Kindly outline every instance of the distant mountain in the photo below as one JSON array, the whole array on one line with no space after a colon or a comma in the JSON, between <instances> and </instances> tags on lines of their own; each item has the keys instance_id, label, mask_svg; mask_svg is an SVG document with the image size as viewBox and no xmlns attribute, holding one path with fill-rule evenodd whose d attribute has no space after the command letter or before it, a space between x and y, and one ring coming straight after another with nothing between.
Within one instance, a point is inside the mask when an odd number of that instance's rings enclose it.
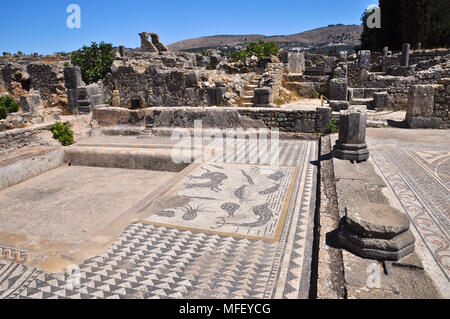
<instances>
[{"instance_id":1,"label":"distant mountain","mask_svg":"<svg viewBox=\"0 0 450 319\"><path fill-rule=\"evenodd\" d=\"M171 44L169 48L176 51L199 51L214 48L245 46L249 43L260 40L267 41L275 41L282 49L315 49L333 46L354 46L360 44L360 38L362 31L362 25L329 25L331 26L316 29L296 34L288 35L284 35L268 36L255 34L251 35L223 35L209 36L185 40Z\"/></svg>"}]
</instances>

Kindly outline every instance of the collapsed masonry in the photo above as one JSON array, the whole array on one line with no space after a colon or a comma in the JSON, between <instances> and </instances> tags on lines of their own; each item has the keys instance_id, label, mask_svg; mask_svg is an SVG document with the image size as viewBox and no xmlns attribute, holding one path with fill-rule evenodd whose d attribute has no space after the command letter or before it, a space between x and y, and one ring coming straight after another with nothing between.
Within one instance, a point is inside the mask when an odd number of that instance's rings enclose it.
<instances>
[{"instance_id":1,"label":"collapsed masonry","mask_svg":"<svg viewBox=\"0 0 450 319\"><path fill-rule=\"evenodd\" d=\"M391 110L406 109L409 104L407 121L411 127L445 127L448 123L448 85L442 79L450 77L450 50L420 51L411 52L407 44L402 53L391 53L387 47L381 52L360 51L356 54L339 53L335 56L326 56L322 54L283 52L277 57L258 58L250 57L244 61L232 62L226 54L211 49L204 53L172 52L160 41L158 34L144 32L139 34L141 38L141 48L134 50L120 47L110 73L99 82L89 86L65 80L65 65L70 62L70 55L32 56L6 54L0 58L0 93L11 94L18 100L22 95L38 91L47 111L50 106L56 108L53 112L60 114L66 109L70 112L88 112L97 105L108 105L133 109L161 106L216 106L275 107L307 98L325 97L329 100L329 107L336 112L347 109L352 105L378 110ZM435 85L433 108L418 105L409 91L416 85ZM3 129L27 124L11 119L3 122ZM419 121L418 117L433 117L432 121Z\"/></svg>"}]
</instances>

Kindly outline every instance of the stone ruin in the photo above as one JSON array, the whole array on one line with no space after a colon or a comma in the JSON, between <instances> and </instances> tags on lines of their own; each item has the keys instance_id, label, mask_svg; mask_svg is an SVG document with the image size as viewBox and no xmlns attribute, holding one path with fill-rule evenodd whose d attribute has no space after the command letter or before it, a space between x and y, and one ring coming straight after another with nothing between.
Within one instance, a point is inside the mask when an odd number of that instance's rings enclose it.
<instances>
[{"instance_id":1,"label":"stone ruin","mask_svg":"<svg viewBox=\"0 0 450 319\"><path fill-rule=\"evenodd\" d=\"M319 54L281 51L280 56L234 62L230 61L226 55L210 49L208 54L181 52L172 52L163 44L156 33L140 32L141 48L134 50L120 46L110 73L100 82L86 86L78 77L76 69L64 66L70 62L70 55L33 56L5 54L0 60L0 91L11 94L19 101L21 95L39 91L44 107L44 113L54 106L53 112L89 113L92 108L103 105L133 109L166 106L208 106L277 107L284 104L311 98L322 98L335 114L336 120L339 112L353 106L365 107L370 110L406 110L405 123L411 127L445 127L449 126L448 107L448 87L450 50L411 50L409 45L405 44L401 53L392 53L386 46L380 54L362 50L356 54L340 52L334 56ZM26 118L22 121L16 120L3 121L3 128L31 124ZM414 87L426 85L434 87L426 89ZM426 99L420 95L427 91Z\"/></svg>"},{"instance_id":2,"label":"stone ruin","mask_svg":"<svg viewBox=\"0 0 450 319\"><path fill-rule=\"evenodd\" d=\"M139 33L139 35L141 39L141 51L144 52L151 52L156 53L167 52L170 50L161 42L158 34L146 32L141 32L143 33ZM149 37L151 37L151 42L149 41Z\"/></svg>"}]
</instances>

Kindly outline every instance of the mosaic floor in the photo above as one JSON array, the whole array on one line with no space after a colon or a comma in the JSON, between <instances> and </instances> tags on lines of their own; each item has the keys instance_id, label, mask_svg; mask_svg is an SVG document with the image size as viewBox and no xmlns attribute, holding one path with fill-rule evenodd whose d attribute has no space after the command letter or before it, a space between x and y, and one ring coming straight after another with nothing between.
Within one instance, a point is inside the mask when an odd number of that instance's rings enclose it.
<instances>
[{"instance_id":1,"label":"mosaic floor","mask_svg":"<svg viewBox=\"0 0 450 319\"><path fill-rule=\"evenodd\" d=\"M279 239L292 191L293 183L298 170L294 167L285 167L273 168L253 165L212 163L200 165L189 175L174 187L165 197L170 198L174 196L189 199L189 203L170 209L161 210L144 221L152 224L194 230L240 237L275 241Z\"/></svg>"},{"instance_id":2,"label":"mosaic floor","mask_svg":"<svg viewBox=\"0 0 450 319\"><path fill-rule=\"evenodd\" d=\"M80 287L69 287L67 274L54 275L30 269L18 264L0 260L0 297L5 298L258 298L295 299L308 297L311 265L313 220L315 205L317 143L310 141L280 141L280 167L276 169L259 165L205 163L199 164L187 175L174 182L164 196L175 195L186 199L188 203L168 210L160 210L145 220L130 225L104 254L90 259L79 266Z\"/></svg>"},{"instance_id":3,"label":"mosaic floor","mask_svg":"<svg viewBox=\"0 0 450 319\"><path fill-rule=\"evenodd\" d=\"M427 270L434 281L446 295L450 297L450 240L449 236L450 230L450 145L418 142L405 142L395 139L368 138L368 143L372 158L374 162L393 191L402 208L409 216L416 233L420 238L424 245L423 251L418 250L422 255Z\"/></svg>"}]
</instances>

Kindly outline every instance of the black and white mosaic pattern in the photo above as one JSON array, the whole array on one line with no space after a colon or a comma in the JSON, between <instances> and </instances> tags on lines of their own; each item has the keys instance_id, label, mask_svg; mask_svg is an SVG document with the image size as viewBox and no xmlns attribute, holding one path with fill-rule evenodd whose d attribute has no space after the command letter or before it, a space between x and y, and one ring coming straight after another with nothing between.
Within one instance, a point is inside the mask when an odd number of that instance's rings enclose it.
<instances>
[{"instance_id":1,"label":"black and white mosaic pattern","mask_svg":"<svg viewBox=\"0 0 450 319\"><path fill-rule=\"evenodd\" d=\"M317 159L317 146L315 142L287 141L280 144L282 164L298 167L298 173L293 186L293 190L279 240L274 242L140 223L132 223L105 253L90 259L79 266L79 285L69 286L67 275L52 275L20 265L21 269L17 270L18 278L11 276L10 268L18 265L5 262L0 271L0 296L4 298L62 298L79 299L112 298L280 298L295 299L308 297L311 261L313 216L315 200L316 170L314 163ZM2 286L2 274L9 282Z\"/></svg>"}]
</instances>

